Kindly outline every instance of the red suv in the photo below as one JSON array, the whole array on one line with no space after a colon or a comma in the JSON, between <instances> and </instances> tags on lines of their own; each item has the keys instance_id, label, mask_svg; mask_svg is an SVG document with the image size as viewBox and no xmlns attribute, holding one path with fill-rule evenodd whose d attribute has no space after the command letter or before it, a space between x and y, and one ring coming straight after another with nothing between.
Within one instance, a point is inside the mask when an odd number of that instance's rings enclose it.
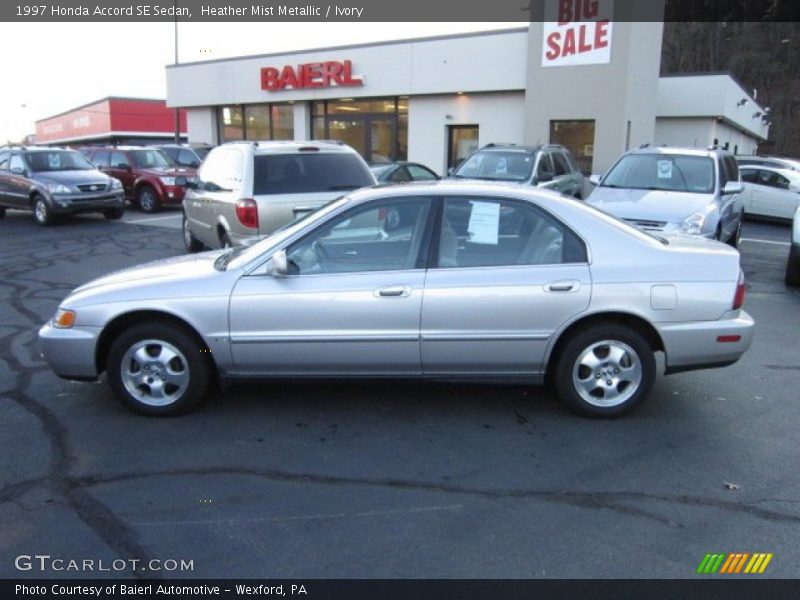
<instances>
[{"instance_id":1,"label":"red suv","mask_svg":"<svg viewBox=\"0 0 800 600\"><path fill-rule=\"evenodd\" d=\"M103 172L120 180L124 187L126 198L148 213L155 212L163 205L181 205L185 188L175 185L175 176L193 177L197 174L194 169L176 166L173 160L158 149L145 147L124 147L90 147L80 150L88 159Z\"/></svg>"}]
</instances>

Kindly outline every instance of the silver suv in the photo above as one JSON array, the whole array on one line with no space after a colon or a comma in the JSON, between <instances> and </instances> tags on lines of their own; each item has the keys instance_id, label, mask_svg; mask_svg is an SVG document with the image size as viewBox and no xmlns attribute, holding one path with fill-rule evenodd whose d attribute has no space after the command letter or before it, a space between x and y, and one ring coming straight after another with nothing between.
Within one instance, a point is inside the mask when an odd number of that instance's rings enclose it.
<instances>
[{"instance_id":1,"label":"silver suv","mask_svg":"<svg viewBox=\"0 0 800 600\"><path fill-rule=\"evenodd\" d=\"M703 149L645 145L622 155L604 176L592 175L590 182L597 186L588 197L587 202L644 230L662 234L680 233L705 237L727 242L736 247L739 241L743 211L741 195L744 189L735 159L731 153L717 148Z\"/></svg>"},{"instance_id":2,"label":"silver suv","mask_svg":"<svg viewBox=\"0 0 800 600\"><path fill-rule=\"evenodd\" d=\"M512 144L488 144L468 157L450 173L452 179L473 179L533 185L545 189L551 190L580 199L583 193L584 179L567 147L553 144L532 146L519 146Z\"/></svg>"},{"instance_id":3,"label":"silver suv","mask_svg":"<svg viewBox=\"0 0 800 600\"><path fill-rule=\"evenodd\" d=\"M365 162L355 150L339 142L321 141L267 141L263 142L232 142L212 149L199 168L197 177L184 182L188 189L184 199L183 236L187 251L194 252L207 248L221 248L242 245L249 240L267 235L352 190L376 184L376 180Z\"/></svg>"}]
</instances>

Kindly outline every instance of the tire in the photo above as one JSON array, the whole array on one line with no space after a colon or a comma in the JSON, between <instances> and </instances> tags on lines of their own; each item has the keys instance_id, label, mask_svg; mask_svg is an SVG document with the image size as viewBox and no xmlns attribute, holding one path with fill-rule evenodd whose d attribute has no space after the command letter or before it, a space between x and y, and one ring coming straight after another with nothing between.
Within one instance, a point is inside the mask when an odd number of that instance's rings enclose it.
<instances>
[{"instance_id":1,"label":"tire","mask_svg":"<svg viewBox=\"0 0 800 600\"><path fill-rule=\"evenodd\" d=\"M721 225L719 225L716 230L713 239L717 241L721 241L722 231Z\"/></svg>"},{"instance_id":2,"label":"tire","mask_svg":"<svg viewBox=\"0 0 800 600\"><path fill-rule=\"evenodd\" d=\"M171 416L185 413L202 400L208 388L212 366L207 352L197 340L183 329L167 323L134 326L126 330L113 341L109 350L106 370L109 385L125 406L134 412L148 416Z\"/></svg>"},{"instance_id":3,"label":"tire","mask_svg":"<svg viewBox=\"0 0 800 600\"><path fill-rule=\"evenodd\" d=\"M156 213L160 208L160 202L154 188L149 185L142 185L137 192L137 203L140 209L147 213Z\"/></svg>"},{"instance_id":4,"label":"tire","mask_svg":"<svg viewBox=\"0 0 800 600\"><path fill-rule=\"evenodd\" d=\"M794 244L791 246L787 264L785 278L785 283L790 286L800 286L800 247Z\"/></svg>"},{"instance_id":5,"label":"tire","mask_svg":"<svg viewBox=\"0 0 800 600\"><path fill-rule=\"evenodd\" d=\"M109 209L102 211L106 219L111 220L117 220L121 219L125 212L124 206L119 208Z\"/></svg>"},{"instance_id":6,"label":"tire","mask_svg":"<svg viewBox=\"0 0 800 600\"><path fill-rule=\"evenodd\" d=\"M204 247L202 243L197 240L191 232L188 226L188 221L184 213L182 224L183 239L186 251L190 253L195 253L201 251Z\"/></svg>"},{"instance_id":7,"label":"tire","mask_svg":"<svg viewBox=\"0 0 800 600\"><path fill-rule=\"evenodd\" d=\"M229 235L227 232L222 233L220 240L221 249L228 249L233 248L233 245Z\"/></svg>"},{"instance_id":8,"label":"tire","mask_svg":"<svg viewBox=\"0 0 800 600\"><path fill-rule=\"evenodd\" d=\"M34 218L39 225L48 226L52 225L55 221L55 216L43 196L38 194L33 197L32 206Z\"/></svg>"},{"instance_id":9,"label":"tire","mask_svg":"<svg viewBox=\"0 0 800 600\"><path fill-rule=\"evenodd\" d=\"M594 325L578 332L569 339L557 358L553 380L560 399L572 410L583 416L605 418L622 416L630 411L648 395L655 380L656 365L653 349L644 337L636 331L623 325L608 323Z\"/></svg>"},{"instance_id":10,"label":"tire","mask_svg":"<svg viewBox=\"0 0 800 600\"><path fill-rule=\"evenodd\" d=\"M734 248L738 248L739 246L741 236L742 218L740 218L737 228L733 235L727 240L727 244Z\"/></svg>"},{"instance_id":11,"label":"tire","mask_svg":"<svg viewBox=\"0 0 800 600\"><path fill-rule=\"evenodd\" d=\"M0 219L4 219L6 215L6 208L4 207L0 207Z\"/></svg>"}]
</instances>

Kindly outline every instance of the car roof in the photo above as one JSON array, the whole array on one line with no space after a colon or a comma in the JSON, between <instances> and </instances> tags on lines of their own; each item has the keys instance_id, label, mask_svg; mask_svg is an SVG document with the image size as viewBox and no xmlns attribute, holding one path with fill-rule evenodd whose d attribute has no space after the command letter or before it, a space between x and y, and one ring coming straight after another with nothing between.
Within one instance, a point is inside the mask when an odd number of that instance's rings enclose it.
<instances>
[{"instance_id":1,"label":"car roof","mask_svg":"<svg viewBox=\"0 0 800 600\"><path fill-rule=\"evenodd\" d=\"M320 152L327 153L337 153L358 154L355 150L342 142L329 140L289 141L263 140L265 141L242 141L228 142L218 147L226 147L245 146L252 147L254 154L276 154L299 153L304 149L313 148Z\"/></svg>"},{"instance_id":2,"label":"car roof","mask_svg":"<svg viewBox=\"0 0 800 600\"><path fill-rule=\"evenodd\" d=\"M630 151L626 154L659 154L680 155L705 157L726 156L733 156L730 152L719 148L701 148L693 147L644 145Z\"/></svg>"}]
</instances>

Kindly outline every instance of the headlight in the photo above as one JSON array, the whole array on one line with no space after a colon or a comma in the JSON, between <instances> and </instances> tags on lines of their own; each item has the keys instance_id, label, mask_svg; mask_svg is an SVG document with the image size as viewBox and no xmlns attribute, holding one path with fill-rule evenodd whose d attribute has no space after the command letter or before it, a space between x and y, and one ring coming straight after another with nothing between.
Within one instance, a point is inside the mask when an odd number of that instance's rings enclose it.
<instances>
[{"instance_id":1,"label":"headlight","mask_svg":"<svg viewBox=\"0 0 800 600\"><path fill-rule=\"evenodd\" d=\"M76 315L75 311L59 308L53 320L53 326L57 328L71 328L74 324L76 319Z\"/></svg>"},{"instance_id":2,"label":"headlight","mask_svg":"<svg viewBox=\"0 0 800 600\"><path fill-rule=\"evenodd\" d=\"M122 189L122 182L116 178L112 178L111 185L111 189L114 190L118 190Z\"/></svg>"},{"instance_id":3,"label":"headlight","mask_svg":"<svg viewBox=\"0 0 800 600\"><path fill-rule=\"evenodd\" d=\"M705 215L701 213L694 213L683 221L681 224L681 232L692 235L697 235L701 234L705 219Z\"/></svg>"},{"instance_id":4,"label":"headlight","mask_svg":"<svg viewBox=\"0 0 800 600\"><path fill-rule=\"evenodd\" d=\"M55 194L68 194L72 191L66 186L62 184L52 183L48 183L46 186L49 192Z\"/></svg>"},{"instance_id":5,"label":"headlight","mask_svg":"<svg viewBox=\"0 0 800 600\"><path fill-rule=\"evenodd\" d=\"M160 180L164 185L173 186L175 185L175 177L159 177Z\"/></svg>"}]
</instances>

